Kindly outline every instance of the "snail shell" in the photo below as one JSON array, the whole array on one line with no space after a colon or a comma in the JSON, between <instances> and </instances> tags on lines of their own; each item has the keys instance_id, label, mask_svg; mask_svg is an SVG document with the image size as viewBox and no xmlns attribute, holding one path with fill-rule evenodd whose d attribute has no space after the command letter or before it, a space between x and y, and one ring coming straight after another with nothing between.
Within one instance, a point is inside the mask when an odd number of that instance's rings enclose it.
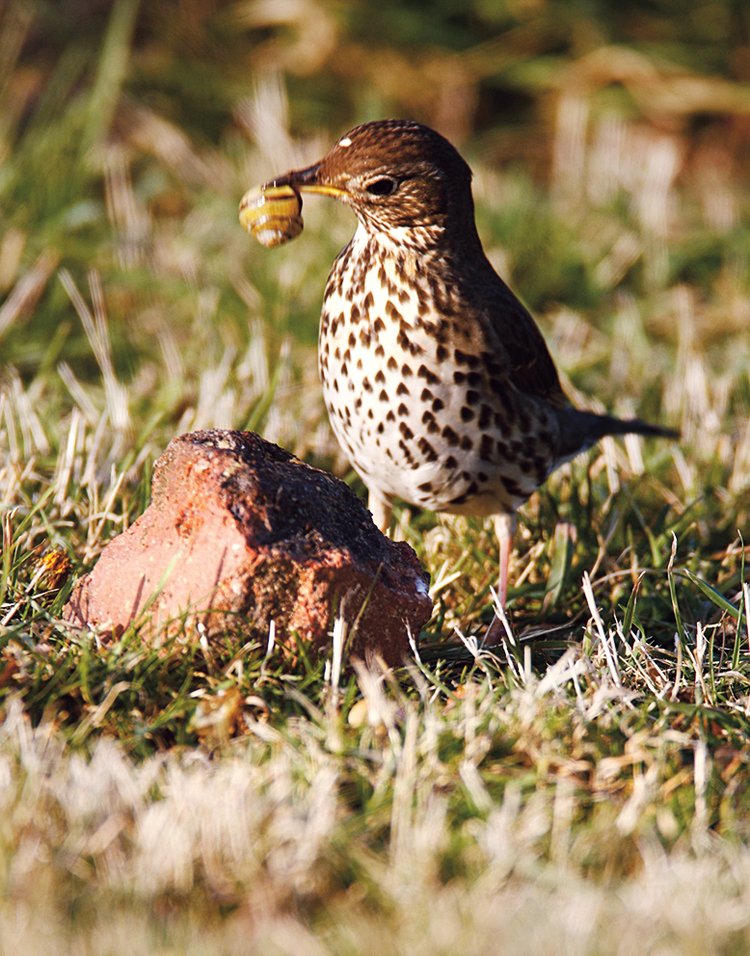
<instances>
[{"instance_id":1,"label":"snail shell","mask_svg":"<svg viewBox=\"0 0 750 956\"><path fill-rule=\"evenodd\" d=\"M270 248L283 244L297 237L303 231L303 222L301 214L302 200L298 193L290 186L260 186L249 190L242 198L239 209L239 218L241 225L265 247Z\"/></svg>"}]
</instances>

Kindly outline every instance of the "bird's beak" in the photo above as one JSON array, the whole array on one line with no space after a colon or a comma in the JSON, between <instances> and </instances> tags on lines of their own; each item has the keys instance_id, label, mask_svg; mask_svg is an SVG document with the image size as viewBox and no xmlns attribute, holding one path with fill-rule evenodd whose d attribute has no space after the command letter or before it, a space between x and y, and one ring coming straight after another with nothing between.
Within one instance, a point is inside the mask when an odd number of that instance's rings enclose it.
<instances>
[{"instance_id":1,"label":"bird's beak","mask_svg":"<svg viewBox=\"0 0 750 956\"><path fill-rule=\"evenodd\" d=\"M298 236L303 229L301 192L316 193L330 196L350 203L350 195L346 188L335 185L326 173L324 160L303 169L291 171L250 190L242 198L239 209L240 224L265 247L270 248L280 245Z\"/></svg>"},{"instance_id":2,"label":"bird's beak","mask_svg":"<svg viewBox=\"0 0 750 956\"><path fill-rule=\"evenodd\" d=\"M290 171L264 185L272 187L291 186L295 191L331 196L335 198L347 197L348 193L345 189L326 181L322 173L322 163L317 163L303 169Z\"/></svg>"}]
</instances>

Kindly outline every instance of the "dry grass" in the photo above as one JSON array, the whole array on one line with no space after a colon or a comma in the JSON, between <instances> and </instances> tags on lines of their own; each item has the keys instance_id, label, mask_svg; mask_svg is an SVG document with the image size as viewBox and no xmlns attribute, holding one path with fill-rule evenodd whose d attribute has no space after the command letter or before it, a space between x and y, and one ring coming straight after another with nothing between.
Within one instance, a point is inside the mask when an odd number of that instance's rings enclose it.
<instances>
[{"instance_id":1,"label":"dry grass","mask_svg":"<svg viewBox=\"0 0 750 956\"><path fill-rule=\"evenodd\" d=\"M3 803L2 848L8 864L3 877L2 936L6 952L244 952L471 953L508 952L711 952L744 950L750 941L745 787L746 753L710 753L705 733L687 724L680 730L666 719L645 720L635 697L598 672L590 658L573 651L539 678L511 691L493 688L490 680L468 682L448 707L416 673L409 681L418 693L410 698L376 674L360 673L359 685L367 705L362 727L351 728L335 708L278 726L250 721L244 737L213 759L191 748L133 762L116 742L100 738L86 755L72 753L49 726L33 730L18 704L7 710L0 743ZM712 832L716 818L733 821L734 840Z\"/></svg>"}]
</instances>

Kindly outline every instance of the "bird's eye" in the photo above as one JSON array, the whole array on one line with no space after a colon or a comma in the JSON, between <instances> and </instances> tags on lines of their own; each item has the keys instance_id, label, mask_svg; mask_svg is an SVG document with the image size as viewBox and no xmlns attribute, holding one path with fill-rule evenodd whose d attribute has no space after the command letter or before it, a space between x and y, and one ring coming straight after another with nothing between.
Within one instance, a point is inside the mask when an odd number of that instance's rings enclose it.
<instances>
[{"instance_id":1,"label":"bird's eye","mask_svg":"<svg viewBox=\"0 0 750 956\"><path fill-rule=\"evenodd\" d=\"M398 186L398 182L394 179L390 177L382 177L375 180L366 186L366 191L372 195L379 196L388 196L394 193Z\"/></svg>"}]
</instances>

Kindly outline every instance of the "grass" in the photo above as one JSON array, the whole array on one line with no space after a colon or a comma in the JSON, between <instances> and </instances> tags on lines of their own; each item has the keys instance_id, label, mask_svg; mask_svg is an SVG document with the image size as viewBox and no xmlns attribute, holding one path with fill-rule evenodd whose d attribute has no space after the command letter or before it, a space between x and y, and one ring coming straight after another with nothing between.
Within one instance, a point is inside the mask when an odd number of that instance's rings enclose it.
<instances>
[{"instance_id":1,"label":"grass","mask_svg":"<svg viewBox=\"0 0 750 956\"><path fill-rule=\"evenodd\" d=\"M140 46L136 4L117 3L98 44L71 41L53 63L25 65L18 52L41 13L12 4L0 31L0 506L2 541L0 564L0 947L3 951L139 953L376 953L509 952L741 952L750 949L748 794L750 650L749 519L750 503L749 191L732 138L713 128L697 145L683 121L654 126L572 89L560 91L560 124L548 126L550 175L543 181L511 162L496 166L500 127L470 141L481 230L490 257L534 310L577 402L677 425L681 442L609 441L556 474L523 511L513 563L508 638L494 656L475 649L491 618L497 554L489 526L399 509L399 528L432 574L436 614L420 640L420 655L394 673L308 654L295 661L239 636L221 653L190 637L153 649L131 632L104 649L93 634L69 632L59 618L73 581L148 504L152 463L175 434L202 427L249 427L358 485L327 429L315 367L317 318L326 270L353 230L346 210L306 202L304 235L272 253L253 245L236 223L237 201L247 187L320 151L337 127L307 143L292 138L281 86L260 76L253 97L227 81L211 100L210 129L219 128L220 103L230 103L235 119L215 141L196 132L196 115L156 106L178 74L143 96L153 64Z\"/></svg>"}]
</instances>

